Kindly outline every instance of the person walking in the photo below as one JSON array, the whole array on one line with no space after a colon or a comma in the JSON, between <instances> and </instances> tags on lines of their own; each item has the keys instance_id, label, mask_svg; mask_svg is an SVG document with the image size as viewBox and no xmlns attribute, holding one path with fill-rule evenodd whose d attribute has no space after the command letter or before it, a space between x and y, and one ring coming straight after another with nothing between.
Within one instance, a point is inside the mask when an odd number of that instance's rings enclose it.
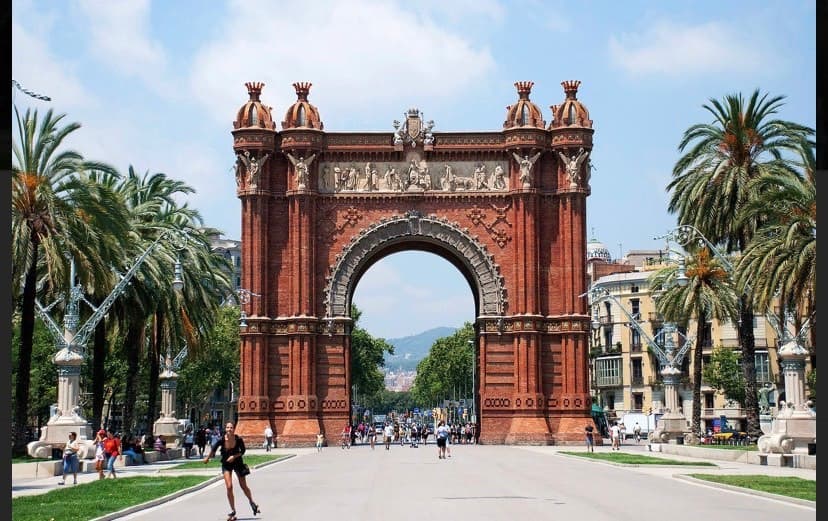
<instances>
[{"instance_id":1,"label":"person walking","mask_svg":"<svg viewBox=\"0 0 828 521\"><path fill-rule=\"evenodd\" d=\"M386 423L384 430L384 435L385 449L390 450L391 443L394 435L394 428L390 423Z\"/></svg>"},{"instance_id":2,"label":"person walking","mask_svg":"<svg viewBox=\"0 0 828 521\"><path fill-rule=\"evenodd\" d=\"M64 448L63 455L63 470L62 477L58 484L60 485L64 485L70 471L73 475L73 484L77 485L78 457L77 453L80 447L77 437L77 433L73 431L68 433L68 440Z\"/></svg>"},{"instance_id":3,"label":"person walking","mask_svg":"<svg viewBox=\"0 0 828 521\"><path fill-rule=\"evenodd\" d=\"M111 429L106 432L107 436L103 443L104 453L106 460L106 468L109 473L107 477L115 479L116 478L115 465L116 460L120 456L121 448L120 439L114 435Z\"/></svg>"},{"instance_id":4,"label":"person walking","mask_svg":"<svg viewBox=\"0 0 828 521\"><path fill-rule=\"evenodd\" d=\"M198 448L199 458L203 458L204 456L205 448L207 444L207 434L206 427L202 426L196 431L195 437L195 442Z\"/></svg>"},{"instance_id":5,"label":"person walking","mask_svg":"<svg viewBox=\"0 0 828 521\"><path fill-rule=\"evenodd\" d=\"M243 463L243 456L246 450L243 438L235 434L235 425L231 422L227 422L224 435L211 445L210 453L202 460L206 465L220 449L221 467L226 489L227 498L231 511L228 515L228 521L236 521L236 513L232 477L233 472L235 472L240 486L248 500L254 515L260 513L259 505L254 501L250 488L247 483L246 475L249 474L249 467Z\"/></svg>"},{"instance_id":6,"label":"person walking","mask_svg":"<svg viewBox=\"0 0 828 521\"><path fill-rule=\"evenodd\" d=\"M324 433L320 431L317 435L316 443L316 447L318 452L321 452L324 444Z\"/></svg>"},{"instance_id":7,"label":"person walking","mask_svg":"<svg viewBox=\"0 0 828 521\"><path fill-rule=\"evenodd\" d=\"M273 441L273 431L269 424L265 427L264 433L266 444L266 452L270 452Z\"/></svg>"},{"instance_id":8,"label":"person walking","mask_svg":"<svg viewBox=\"0 0 828 521\"><path fill-rule=\"evenodd\" d=\"M448 439L450 432L448 428L442 420L441 420L438 425L436 432L435 431L436 436L438 451L438 459L446 459L446 448Z\"/></svg>"},{"instance_id":9,"label":"person walking","mask_svg":"<svg viewBox=\"0 0 828 521\"><path fill-rule=\"evenodd\" d=\"M193 451L194 442L194 438L193 427L189 426L184 434L183 446L185 453L185 459L190 459L191 455Z\"/></svg>"},{"instance_id":10,"label":"person walking","mask_svg":"<svg viewBox=\"0 0 828 521\"><path fill-rule=\"evenodd\" d=\"M611 445L612 450L616 450L616 451L620 450L620 437L621 433L620 428L617 422L614 422L610 429Z\"/></svg>"},{"instance_id":11,"label":"person walking","mask_svg":"<svg viewBox=\"0 0 828 521\"><path fill-rule=\"evenodd\" d=\"M594 427L590 424L586 424L585 429L586 447L588 452L594 452Z\"/></svg>"},{"instance_id":12,"label":"person walking","mask_svg":"<svg viewBox=\"0 0 828 521\"><path fill-rule=\"evenodd\" d=\"M104 472L106 464L106 460L104 446L104 442L106 438L106 432L104 429L100 429L97 433L94 443L95 447L95 468L98 473L99 479L104 479L105 477Z\"/></svg>"}]
</instances>

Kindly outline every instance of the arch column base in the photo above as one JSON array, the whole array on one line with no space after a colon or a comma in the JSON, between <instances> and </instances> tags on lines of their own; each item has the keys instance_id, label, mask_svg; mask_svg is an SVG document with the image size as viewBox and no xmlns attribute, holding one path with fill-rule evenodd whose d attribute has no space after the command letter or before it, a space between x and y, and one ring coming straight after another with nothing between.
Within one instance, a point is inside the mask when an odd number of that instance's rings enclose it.
<instances>
[{"instance_id":1,"label":"arch column base","mask_svg":"<svg viewBox=\"0 0 828 521\"><path fill-rule=\"evenodd\" d=\"M316 443L316 439L317 435L321 430L319 419L315 417L311 418L299 418L293 417L285 420L281 432L277 432L275 439L275 443L277 447L314 447Z\"/></svg>"}]
</instances>

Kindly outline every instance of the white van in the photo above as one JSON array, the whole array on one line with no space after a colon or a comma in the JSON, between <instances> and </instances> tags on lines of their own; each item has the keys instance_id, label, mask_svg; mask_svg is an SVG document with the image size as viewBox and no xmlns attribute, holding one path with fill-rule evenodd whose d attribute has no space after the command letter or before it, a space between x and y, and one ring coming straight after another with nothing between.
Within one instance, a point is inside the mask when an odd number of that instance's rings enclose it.
<instances>
[{"instance_id":1,"label":"white van","mask_svg":"<svg viewBox=\"0 0 828 521\"><path fill-rule=\"evenodd\" d=\"M621 418L619 423L623 423L625 430L625 438L633 438L634 434L633 430L636 422L641 426L641 435L642 439L647 439L647 435L656 429L657 422L661 415L659 414L652 414L648 415L643 413L626 413Z\"/></svg>"}]
</instances>

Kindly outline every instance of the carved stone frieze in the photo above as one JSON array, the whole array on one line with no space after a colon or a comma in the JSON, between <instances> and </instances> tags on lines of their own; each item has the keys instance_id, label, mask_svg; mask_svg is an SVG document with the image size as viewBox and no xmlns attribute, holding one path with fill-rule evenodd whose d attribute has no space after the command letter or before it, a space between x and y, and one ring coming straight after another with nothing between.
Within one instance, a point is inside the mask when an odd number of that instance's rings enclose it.
<instances>
[{"instance_id":1,"label":"carved stone frieze","mask_svg":"<svg viewBox=\"0 0 828 521\"><path fill-rule=\"evenodd\" d=\"M498 161L469 161L429 162L419 156L414 156L408 162L402 161L379 162L369 161L364 163L324 161L319 167L318 189L320 193L354 194L383 192L390 193L419 192L429 191L450 192L485 191L508 192L509 188L508 162Z\"/></svg>"}]
</instances>

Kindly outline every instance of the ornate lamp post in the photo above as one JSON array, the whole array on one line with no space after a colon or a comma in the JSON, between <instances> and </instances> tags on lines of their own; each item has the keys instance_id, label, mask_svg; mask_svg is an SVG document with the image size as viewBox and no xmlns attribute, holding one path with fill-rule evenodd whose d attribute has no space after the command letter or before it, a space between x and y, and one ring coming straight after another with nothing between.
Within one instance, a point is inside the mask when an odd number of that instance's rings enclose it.
<instances>
[{"instance_id":1,"label":"ornate lamp post","mask_svg":"<svg viewBox=\"0 0 828 521\"><path fill-rule=\"evenodd\" d=\"M627 318L629 327L634 328L658 359L665 390L665 412L651 438L655 442L666 442L677 436L689 436L685 417L678 403L678 386L680 382L682 361L694 342L679 332L675 324L667 322L654 338L649 336L639 324L638 319L626 310L619 300L600 284L595 284L584 296L588 295L593 312L592 326L594 330L601 327L598 304L605 299L613 301ZM677 282L681 285L686 285L687 279L681 262ZM675 340L676 336L685 340L679 349Z\"/></svg>"},{"instance_id":2,"label":"ornate lamp post","mask_svg":"<svg viewBox=\"0 0 828 521\"><path fill-rule=\"evenodd\" d=\"M153 425L153 432L161 437L167 442L167 446L178 447L181 441L180 423L175 415L176 392L178 375L176 372L180 367L188 352L186 344L173 359L168 345L166 356L160 356L161 372L159 376L161 391L161 406L160 417Z\"/></svg>"},{"instance_id":3,"label":"ornate lamp post","mask_svg":"<svg viewBox=\"0 0 828 521\"><path fill-rule=\"evenodd\" d=\"M805 361L809 354L804 345L804 339L810 327L810 316L805 322L798 333L792 333L788 326L791 315L782 310L782 324L772 312L768 311L764 314L777 335L779 347L777 353L784 376L786 401L772 421L769 433L761 436L757 442L760 453L808 454L808 445L816 441L816 413L805 396ZM690 225L682 225L668 233L668 237L672 238L683 246L695 241L708 248L725 267L729 274L733 274L733 265L699 230Z\"/></svg>"},{"instance_id":4,"label":"ornate lamp post","mask_svg":"<svg viewBox=\"0 0 828 521\"><path fill-rule=\"evenodd\" d=\"M70 286L64 316L62 330L48 313L65 298L60 298L45 307L36 299L36 310L54 339L57 352L53 360L58 365L58 408L42 431L40 440L27 444L27 451L33 457L49 457L49 450L52 445L63 445L70 431L76 431L81 439L92 440L92 428L82 416L79 404L80 388L79 382L81 367L85 358L85 346L97 325L106 314L119 296L124 293L129 283L140 267L162 240L170 240L177 249L182 248L187 238L186 233L170 230L161 234L136 260L130 269L124 274L100 306L96 307L84 297L82 287L75 283L75 260L70 258ZM81 300L93 310L92 315L79 327L79 304ZM183 285L180 262L176 260L175 271L181 284L173 283L179 290Z\"/></svg>"}]
</instances>

